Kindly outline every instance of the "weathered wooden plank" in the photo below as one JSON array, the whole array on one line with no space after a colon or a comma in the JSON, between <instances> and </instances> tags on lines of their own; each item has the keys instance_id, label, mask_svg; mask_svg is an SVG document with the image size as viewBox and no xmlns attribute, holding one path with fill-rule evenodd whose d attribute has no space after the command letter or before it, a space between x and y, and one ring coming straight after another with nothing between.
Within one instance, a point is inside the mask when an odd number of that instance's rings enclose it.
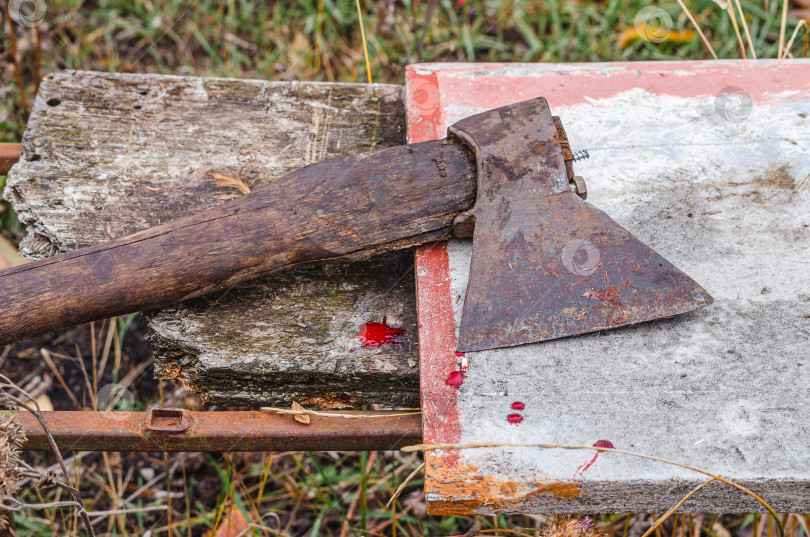
<instances>
[{"instance_id":1,"label":"weathered wooden plank","mask_svg":"<svg viewBox=\"0 0 810 537\"><path fill-rule=\"evenodd\" d=\"M23 159L10 173L7 195L30 230L20 249L29 258L39 258L131 234L226 202L224 198L241 195L236 189L217 186L206 171L217 170L244 180L253 190L293 170L334 155L398 145L404 141L404 113L399 86L296 83L79 72L63 72L49 75L43 83L23 141ZM360 323L383 316L415 335L412 276L407 258L399 253L354 267L309 268L233 289L223 297L203 298L151 315L150 323L157 352L157 371L165 377L178 376L211 401L247 404L284 403L295 397L312 405L380 403L412 405L418 403L416 345L409 337L403 346L360 351L354 336ZM294 326L299 329L296 343L286 340ZM378 296L382 287L391 290L386 299ZM314 382L322 374L330 381Z\"/></svg>"}]
</instances>

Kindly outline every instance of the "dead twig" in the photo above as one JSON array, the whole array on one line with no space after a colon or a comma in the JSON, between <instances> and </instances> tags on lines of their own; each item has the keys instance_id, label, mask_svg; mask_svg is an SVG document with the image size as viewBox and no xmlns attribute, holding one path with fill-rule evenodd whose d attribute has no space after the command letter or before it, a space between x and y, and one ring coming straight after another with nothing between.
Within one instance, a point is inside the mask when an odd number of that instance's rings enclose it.
<instances>
[{"instance_id":1,"label":"dead twig","mask_svg":"<svg viewBox=\"0 0 810 537\"><path fill-rule=\"evenodd\" d=\"M20 62L17 47L13 21L11 17L9 2L5 0L2 3L9 39L10 51L13 58L15 78L20 96L21 105L26 111L29 110L29 104L26 97L23 83Z\"/></svg>"},{"instance_id":2,"label":"dead twig","mask_svg":"<svg viewBox=\"0 0 810 537\"><path fill-rule=\"evenodd\" d=\"M389 501L386 505L386 509L390 509L393 504L397 499L409 482L415 478L421 470L422 471L425 467L425 463L423 462L401 483Z\"/></svg>"},{"instance_id":3,"label":"dead twig","mask_svg":"<svg viewBox=\"0 0 810 537\"><path fill-rule=\"evenodd\" d=\"M702 31L696 20L691 13L682 0L676 0L693 25L703 41L709 51L714 59L718 61L718 57L715 52L712 46Z\"/></svg>"},{"instance_id":4,"label":"dead twig","mask_svg":"<svg viewBox=\"0 0 810 537\"><path fill-rule=\"evenodd\" d=\"M707 485L718 480L713 478L703 482L690 491L689 493L674 506L658 519L641 537L647 537L656 530L678 509L690 498L701 489ZM674 534L674 527L673 532Z\"/></svg>"},{"instance_id":5,"label":"dead twig","mask_svg":"<svg viewBox=\"0 0 810 537\"><path fill-rule=\"evenodd\" d=\"M740 0L734 0L737 8L746 37L751 55L753 59L757 59L756 53L750 34L749 28L742 9L741 5Z\"/></svg>"},{"instance_id":6,"label":"dead twig","mask_svg":"<svg viewBox=\"0 0 810 537\"><path fill-rule=\"evenodd\" d=\"M805 19L801 19L795 28L793 33L790 39L786 45L784 51L783 56L780 56L780 58L786 58L790 53L790 51L794 43L796 37L799 31L803 27L805 27L805 36L806 34L806 30L807 22ZM806 318L810 318L810 314L805 314L804 317Z\"/></svg>"},{"instance_id":7,"label":"dead twig","mask_svg":"<svg viewBox=\"0 0 810 537\"><path fill-rule=\"evenodd\" d=\"M33 403L33 407L26 404L20 398L6 392L1 395L6 398L14 402L17 406L26 410L32 414L40 424L58 461L68 487L76 503L87 532L90 537L95 536L89 517L80 494L73 486L72 482L60 451L43 417L38 403L30 394L12 382L9 378L4 375L0 374L0 389L4 390L11 389L16 391L25 397Z\"/></svg>"},{"instance_id":8,"label":"dead twig","mask_svg":"<svg viewBox=\"0 0 810 537\"><path fill-rule=\"evenodd\" d=\"M84 408L68 387L63 377L59 371L49 353L45 348L40 349L40 353L47 365L58 381L66 393L77 410L81 410Z\"/></svg>"},{"instance_id":9,"label":"dead twig","mask_svg":"<svg viewBox=\"0 0 810 537\"><path fill-rule=\"evenodd\" d=\"M336 413L316 411L304 409L302 410L286 409L271 407L262 407L261 410L284 415L300 416L305 415L317 416L331 418L360 419L387 418L421 414L421 411L387 414L379 414L375 415L369 414L354 414Z\"/></svg>"},{"instance_id":10,"label":"dead twig","mask_svg":"<svg viewBox=\"0 0 810 537\"><path fill-rule=\"evenodd\" d=\"M726 9L728 13L730 18L736 35L742 58L746 60L746 53L745 48L736 18L730 0L726 5Z\"/></svg>"},{"instance_id":11,"label":"dead twig","mask_svg":"<svg viewBox=\"0 0 810 537\"><path fill-rule=\"evenodd\" d=\"M788 11L788 0L783 0L779 39L778 46L777 58L782 58L785 45L784 38L785 40L785 35L787 19Z\"/></svg>"}]
</instances>

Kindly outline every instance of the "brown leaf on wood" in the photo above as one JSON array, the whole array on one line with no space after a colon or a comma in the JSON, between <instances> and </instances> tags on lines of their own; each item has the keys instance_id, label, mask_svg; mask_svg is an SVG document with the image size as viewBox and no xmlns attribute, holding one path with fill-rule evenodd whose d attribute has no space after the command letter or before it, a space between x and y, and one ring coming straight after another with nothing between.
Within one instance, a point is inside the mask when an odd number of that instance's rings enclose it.
<instances>
[{"instance_id":1,"label":"brown leaf on wood","mask_svg":"<svg viewBox=\"0 0 810 537\"><path fill-rule=\"evenodd\" d=\"M298 422L303 424L307 424L307 425L311 423L311 416L304 414L298 414L294 415L294 419ZM298 403L293 401L292 406L292 410L299 411L306 410Z\"/></svg>"},{"instance_id":2,"label":"brown leaf on wood","mask_svg":"<svg viewBox=\"0 0 810 537\"><path fill-rule=\"evenodd\" d=\"M208 175L217 187L224 187L233 188L244 194L250 193L250 189L246 182L238 177L236 174L211 171Z\"/></svg>"}]
</instances>

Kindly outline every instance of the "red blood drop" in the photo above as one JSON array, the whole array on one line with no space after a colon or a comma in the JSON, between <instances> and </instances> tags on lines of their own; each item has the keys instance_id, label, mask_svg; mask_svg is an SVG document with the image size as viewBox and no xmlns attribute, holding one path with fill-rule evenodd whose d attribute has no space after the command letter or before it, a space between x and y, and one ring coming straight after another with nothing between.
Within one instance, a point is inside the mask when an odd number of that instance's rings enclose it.
<instances>
[{"instance_id":1,"label":"red blood drop","mask_svg":"<svg viewBox=\"0 0 810 537\"><path fill-rule=\"evenodd\" d=\"M511 424L515 424L515 425L519 424L523 421L524 417L519 414L509 414L507 417L507 421Z\"/></svg>"},{"instance_id":2,"label":"red blood drop","mask_svg":"<svg viewBox=\"0 0 810 537\"><path fill-rule=\"evenodd\" d=\"M511 408L514 410L524 410L525 408L525 404L521 402L514 402L511 404Z\"/></svg>"},{"instance_id":3,"label":"red blood drop","mask_svg":"<svg viewBox=\"0 0 810 537\"><path fill-rule=\"evenodd\" d=\"M360 326L356 336L363 344L363 348L372 347L380 347L382 344L387 343L394 345L403 343L398 338L405 334L407 330L389 327L386 322L386 317L383 317L382 323L372 321Z\"/></svg>"},{"instance_id":4,"label":"red blood drop","mask_svg":"<svg viewBox=\"0 0 810 537\"><path fill-rule=\"evenodd\" d=\"M452 371L446 380L446 384L453 387L458 388L463 384L464 377L463 373L459 371Z\"/></svg>"},{"instance_id":5,"label":"red blood drop","mask_svg":"<svg viewBox=\"0 0 810 537\"><path fill-rule=\"evenodd\" d=\"M455 354L456 357L461 357L465 356L465 354L464 352L460 352L456 351Z\"/></svg>"},{"instance_id":6,"label":"red blood drop","mask_svg":"<svg viewBox=\"0 0 810 537\"><path fill-rule=\"evenodd\" d=\"M580 465L575 473L574 477L576 478L577 475L582 475L595 463L597 459L603 452L597 451L589 461ZM614 449L614 446L611 441L607 440L599 440L593 444L594 447L612 449Z\"/></svg>"}]
</instances>

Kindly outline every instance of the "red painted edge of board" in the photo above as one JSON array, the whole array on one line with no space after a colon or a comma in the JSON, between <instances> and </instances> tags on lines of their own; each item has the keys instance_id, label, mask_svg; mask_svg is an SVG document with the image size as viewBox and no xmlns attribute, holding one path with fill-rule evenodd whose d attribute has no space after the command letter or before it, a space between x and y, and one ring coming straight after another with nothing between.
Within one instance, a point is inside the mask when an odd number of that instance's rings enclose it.
<instances>
[{"instance_id":1,"label":"red painted edge of board","mask_svg":"<svg viewBox=\"0 0 810 537\"><path fill-rule=\"evenodd\" d=\"M755 103L767 103L770 95L791 91L796 100L810 90L810 79L806 74L810 66L809 60L722 60L706 62L630 62L579 64L544 64L541 71L529 71L537 68L537 64L522 64L527 68L521 75L520 64L420 64L406 67L406 102L408 106L408 132L411 137L431 135L435 138L444 137L444 109L448 104L493 108L540 96L546 97L551 107L580 104L592 99L605 99L634 88L640 88L656 94L683 97L713 96L728 88L736 88L748 94ZM436 106L426 118L425 107ZM418 112L412 121L411 112ZM420 95L428 99L420 101Z\"/></svg>"}]
</instances>

